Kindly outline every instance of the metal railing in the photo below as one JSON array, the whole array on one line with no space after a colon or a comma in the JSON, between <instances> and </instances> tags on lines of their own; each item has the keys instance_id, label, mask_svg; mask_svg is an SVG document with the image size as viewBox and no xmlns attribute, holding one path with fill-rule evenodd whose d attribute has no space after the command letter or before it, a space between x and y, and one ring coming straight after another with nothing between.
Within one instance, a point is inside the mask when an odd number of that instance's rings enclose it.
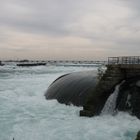
<instances>
[{"instance_id":1,"label":"metal railing","mask_svg":"<svg viewBox=\"0 0 140 140\"><path fill-rule=\"evenodd\" d=\"M112 65L123 64L140 64L140 56L123 56L121 57L108 57L108 65Z\"/></svg>"}]
</instances>

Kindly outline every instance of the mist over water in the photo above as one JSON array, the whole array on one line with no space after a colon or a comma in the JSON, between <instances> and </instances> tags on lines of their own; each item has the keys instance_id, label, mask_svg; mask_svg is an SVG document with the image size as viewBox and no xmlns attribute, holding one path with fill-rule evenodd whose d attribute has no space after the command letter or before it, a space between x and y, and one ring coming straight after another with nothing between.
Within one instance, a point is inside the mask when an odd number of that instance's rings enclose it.
<instances>
[{"instance_id":1,"label":"mist over water","mask_svg":"<svg viewBox=\"0 0 140 140\"><path fill-rule=\"evenodd\" d=\"M120 112L116 116L108 115L102 115L91 118L79 117L79 113L80 107L71 106L67 106L63 104L59 104L56 100L45 100L44 94L48 87L55 79L64 74L69 73L74 71L93 70L97 71L97 67L74 67L52 66L42 66L26 68L12 66L8 66L0 67L0 140L12 140L13 138L16 140L131 140L135 139L135 135L140 128L140 121L135 117L130 116L129 114Z\"/></svg>"}]
</instances>

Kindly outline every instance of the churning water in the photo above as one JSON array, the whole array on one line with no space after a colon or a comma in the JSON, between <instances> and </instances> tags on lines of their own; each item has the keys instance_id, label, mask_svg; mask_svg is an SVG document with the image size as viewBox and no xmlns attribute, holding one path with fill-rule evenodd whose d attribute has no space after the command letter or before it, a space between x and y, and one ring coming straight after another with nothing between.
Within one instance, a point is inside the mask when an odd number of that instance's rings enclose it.
<instances>
[{"instance_id":1,"label":"churning water","mask_svg":"<svg viewBox=\"0 0 140 140\"><path fill-rule=\"evenodd\" d=\"M105 104L101 112L101 115L108 114L112 114L112 115L116 113L115 106L116 108L116 103L119 91L120 86L125 82L123 80L122 83L121 83L117 85L116 86L114 92L110 95Z\"/></svg>"},{"instance_id":2,"label":"churning water","mask_svg":"<svg viewBox=\"0 0 140 140\"><path fill-rule=\"evenodd\" d=\"M0 140L18 140L134 140L135 136L137 132L140 128L140 121L135 117L133 117L126 113L119 112L116 116L108 115L103 115L95 117L89 118L83 117L79 117L79 111L82 108L71 106L67 106L63 104L59 104L56 100L45 100L44 94L50 84L60 75L75 71L91 70L95 69L95 73L97 69L96 67L79 67L47 66L43 66L27 68L23 68L12 66L5 66L0 68Z\"/></svg>"}]
</instances>

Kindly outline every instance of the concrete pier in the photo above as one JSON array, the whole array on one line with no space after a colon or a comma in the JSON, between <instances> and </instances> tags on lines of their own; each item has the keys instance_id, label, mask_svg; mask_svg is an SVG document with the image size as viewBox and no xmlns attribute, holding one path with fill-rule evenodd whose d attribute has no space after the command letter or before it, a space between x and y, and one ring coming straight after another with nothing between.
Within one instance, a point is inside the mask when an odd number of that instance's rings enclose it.
<instances>
[{"instance_id":1,"label":"concrete pier","mask_svg":"<svg viewBox=\"0 0 140 140\"><path fill-rule=\"evenodd\" d=\"M92 117L92 116L100 114L100 112L102 109L107 99L114 90L115 86L123 80L131 79L132 78L136 77L140 77L140 56L131 56L129 57L109 57L108 60L107 69L106 71L98 83L93 91L91 91L91 93L87 99L87 100L84 106L83 105L83 110L80 111L80 116L85 116Z\"/></svg>"},{"instance_id":2,"label":"concrete pier","mask_svg":"<svg viewBox=\"0 0 140 140\"><path fill-rule=\"evenodd\" d=\"M1 66L5 65L1 62L3 61L0 61L0 66Z\"/></svg>"}]
</instances>

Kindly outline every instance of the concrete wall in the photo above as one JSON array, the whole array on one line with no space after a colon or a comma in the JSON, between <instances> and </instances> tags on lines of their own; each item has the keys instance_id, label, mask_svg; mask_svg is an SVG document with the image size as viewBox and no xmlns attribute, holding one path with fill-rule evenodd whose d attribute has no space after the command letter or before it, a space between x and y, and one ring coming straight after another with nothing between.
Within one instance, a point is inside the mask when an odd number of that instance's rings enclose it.
<instances>
[{"instance_id":1,"label":"concrete wall","mask_svg":"<svg viewBox=\"0 0 140 140\"><path fill-rule=\"evenodd\" d=\"M105 73L101 79L98 83L93 91L91 91L91 92L87 99L86 103L83 107L83 110L80 111L80 116L89 116L89 117L100 114L101 111L107 99L114 90L115 86L123 80L124 80L135 77L140 76L140 65L138 64L133 65L129 65L125 64L126 65L108 65Z\"/></svg>"}]
</instances>

